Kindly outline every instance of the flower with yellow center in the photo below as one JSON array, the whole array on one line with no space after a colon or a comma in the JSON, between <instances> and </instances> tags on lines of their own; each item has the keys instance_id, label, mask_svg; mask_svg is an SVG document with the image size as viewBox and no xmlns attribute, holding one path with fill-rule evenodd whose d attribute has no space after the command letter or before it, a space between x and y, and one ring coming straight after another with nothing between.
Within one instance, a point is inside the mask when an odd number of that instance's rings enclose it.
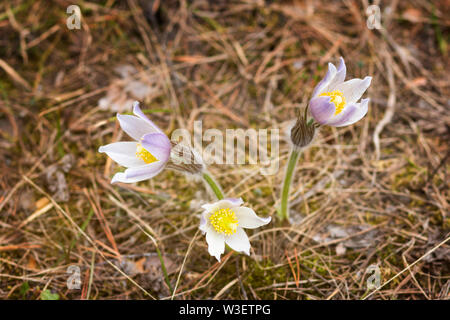
<instances>
[{"instance_id":1,"label":"flower with yellow center","mask_svg":"<svg viewBox=\"0 0 450 320\"><path fill-rule=\"evenodd\" d=\"M221 208L223 209L216 210L209 218L211 224L215 230L219 233L226 235L230 235L236 233L237 228L238 224L238 221L234 212L229 208Z\"/></svg>"},{"instance_id":2,"label":"flower with yellow center","mask_svg":"<svg viewBox=\"0 0 450 320\"><path fill-rule=\"evenodd\" d=\"M254 211L250 208L242 206L242 199L237 199L227 198L211 204L206 204L201 207L206 211L203 212L199 229L206 234L206 240L208 244L208 252L219 261L222 253L223 255L225 248L225 243L234 250L249 255L250 251L250 242L243 228L248 228L253 229L267 224L271 221L270 217L264 218L258 217Z\"/></svg>"},{"instance_id":3,"label":"flower with yellow center","mask_svg":"<svg viewBox=\"0 0 450 320\"><path fill-rule=\"evenodd\" d=\"M112 143L99 148L99 152L103 152L119 164L128 168L123 172L119 172L114 175L111 183L118 182L132 183L152 178L161 172L165 167L169 160L172 147L170 140L155 124L146 117L139 107L139 102L133 103L133 111L134 115L128 115L116 114L121 127L134 141L124 141Z\"/></svg>"},{"instance_id":4,"label":"flower with yellow center","mask_svg":"<svg viewBox=\"0 0 450 320\"><path fill-rule=\"evenodd\" d=\"M350 125L360 120L367 114L369 99L363 99L359 102L361 97L370 85L372 78L368 76L363 79L352 79L345 82L346 72L346 68L344 60L340 57L340 64L337 69L333 64L329 63L328 68L328 72L315 88L311 99L308 106L309 111L316 122L323 125L328 125L337 127Z\"/></svg>"}]
</instances>

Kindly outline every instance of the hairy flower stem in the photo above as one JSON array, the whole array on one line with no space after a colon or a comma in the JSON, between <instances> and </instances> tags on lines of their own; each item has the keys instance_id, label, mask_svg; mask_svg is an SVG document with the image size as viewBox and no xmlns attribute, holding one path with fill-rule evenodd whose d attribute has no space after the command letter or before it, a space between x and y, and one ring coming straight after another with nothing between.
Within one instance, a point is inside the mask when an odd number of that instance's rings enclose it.
<instances>
[{"instance_id":1,"label":"hairy flower stem","mask_svg":"<svg viewBox=\"0 0 450 320\"><path fill-rule=\"evenodd\" d=\"M224 199L224 195L222 191L220 186L209 173L205 172L204 171L202 176L205 181L210 187L218 199L219 200L220 200Z\"/></svg>"},{"instance_id":2,"label":"hairy flower stem","mask_svg":"<svg viewBox=\"0 0 450 320\"><path fill-rule=\"evenodd\" d=\"M300 155L300 149L294 148L291 153L289 158L285 176L281 196L281 207L278 213L280 220L282 221L289 218L289 193L292 180L296 165Z\"/></svg>"}]
</instances>

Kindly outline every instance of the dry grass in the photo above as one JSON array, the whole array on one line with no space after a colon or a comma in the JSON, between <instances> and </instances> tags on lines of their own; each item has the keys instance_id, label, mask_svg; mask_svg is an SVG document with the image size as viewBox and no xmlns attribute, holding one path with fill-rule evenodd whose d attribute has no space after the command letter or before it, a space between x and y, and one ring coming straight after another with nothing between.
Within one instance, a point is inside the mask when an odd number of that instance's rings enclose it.
<instances>
[{"instance_id":1,"label":"dry grass","mask_svg":"<svg viewBox=\"0 0 450 320\"><path fill-rule=\"evenodd\" d=\"M79 1L84 17L81 30L67 30L65 10L73 1L15 0L0 3L0 297L4 299L40 299L56 292L60 299L111 299L172 298L163 280L155 251L155 242L167 259L172 285L177 284L176 299L448 299L450 286L448 157L450 132L448 57L449 6L447 1L381 1L383 31L366 28L365 1L213 1L154 1L147 7L137 0ZM251 257L227 253L219 264L208 254L205 239L197 230L200 200L212 199L201 185L169 170L152 180L134 185L110 185L109 180L118 167L96 151L100 145L125 138L114 117L115 112L101 109L98 102L111 90L123 94L123 87L132 80L141 80L155 89L141 100L150 117L169 133L179 127L193 131L193 120L203 120L203 128L283 128L295 115L297 109L305 106L315 84L324 74L327 61L335 62L340 55L345 57L350 76L373 75L369 115L356 125L342 128L323 128L313 146L301 156L292 190L294 225L271 224L252 233ZM275 215L284 170L273 176L260 176L256 166L214 166L210 167L228 195L241 197L261 215ZM383 288L373 292L366 289L367 267L374 264L381 266ZM72 264L81 267L82 289L67 290L67 268ZM123 64L134 66L136 72L121 80L113 70ZM281 166L286 162L289 146L282 137L280 158Z\"/></svg>"}]
</instances>

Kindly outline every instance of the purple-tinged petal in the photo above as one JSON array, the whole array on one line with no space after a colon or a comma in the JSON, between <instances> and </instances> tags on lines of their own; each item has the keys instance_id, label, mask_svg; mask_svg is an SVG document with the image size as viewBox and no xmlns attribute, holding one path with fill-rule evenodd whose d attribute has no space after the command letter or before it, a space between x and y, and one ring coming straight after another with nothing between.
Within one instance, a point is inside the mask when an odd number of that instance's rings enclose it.
<instances>
[{"instance_id":1,"label":"purple-tinged petal","mask_svg":"<svg viewBox=\"0 0 450 320\"><path fill-rule=\"evenodd\" d=\"M352 124L360 120L367 114L368 110L368 104L370 100L368 97L367 99L363 99L362 98L361 103L355 104L358 106L357 111L352 114L348 120L344 122L340 122L340 124L334 126L338 127L347 126Z\"/></svg>"},{"instance_id":2,"label":"purple-tinged petal","mask_svg":"<svg viewBox=\"0 0 450 320\"><path fill-rule=\"evenodd\" d=\"M336 68L332 63L328 63L328 71L324 78L321 80L315 88L312 95L313 98L317 96L321 93L326 92L326 90L325 90L335 77L337 72Z\"/></svg>"},{"instance_id":3,"label":"purple-tinged petal","mask_svg":"<svg viewBox=\"0 0 450 320\"><path fill-rule=\"evenodd\" d=\"M200 218L200 223L199 228L204 234L207 230L207 221L203 213Z\"/></svg>"},{"instance_id":4,"label":"purple-tinged petal","mask_svg":"<svg viewBox=\"0 0 450 320\"><path fill-rule=\"evenodd\" d=\"M327 124L330 119L335 113L335 104L330 101L332 97L326 96L322 96L320 97L316 97L310 100L309 105L309 109L312 116L318 123L323 124Z\"/></svg>"},{"instance_id":5,"label":"purple-tinged petal","mask_svg":"<svg viewBox=\"0 0 450 320\"><path fill-rule=\"evenodd\" d=\"M153 127L154 131L163 133L161 132L164 132L155 124L144 114L140 108L139 103L138 101L134 101L133 106L133 113L141 119L145 121L151 126Z\"/></svg>"},{"instance_id":6,"label":"purple-tinged petal","mask_svg":"<svg viewBox=\"0 0 450 320\"><path fill-rule=\"evenodd\" d=\"M336 78L340 81L338 82L343 82L345 80L346 74L346 65L344 60L341 56L339 59L340 61L339 68L338 66Z\"/></svg>"},{"instance_id":7,"label":"purple-tinged petal","mask_svg":"<svg viewBox=\"0 0 450 320\"><path fill-rule=\"evenodd\" d=\"M328 85L324 90L326 92L330 92L335 90L336 86L344 82L346 74L346 67L344 59L341 56L340 58L340 62L339 66L337 70L336 76L334 78Z\"/></svg>"},{"instance_id":8,"label":"purple-tinged petal","mask_svg":"<svg viewBox=\"0 0 450 320\"><path fill-rule=\"evenodd\" d=\"M145 134L157 132L154 128L145 121L138 117L130 115L117 114L117 118L119 121L121 128L131 137L138 142Z\"/></svg>"},{"instance_id":9,"label":"purple-tinged petal","mask_svg":"<svg viewBox=\"0 0 450 320\"><path fill-rule=\"evenodd\" d=\"M113 178L111 183L119 182L128 183L132 183L141 181L146 180L152 178L161 172L164 168L164 163L158 161L153 163L144 165L139 167L129 168L123 172L116 173Z\"/></svg>"},{"instance_id":10,"label":"purple-tinged petal","mask_svg":"<svg viewBox=\"0 0 450 320\"><path fill-rule=\"evenodd\" d=\"M357 102L361 97L370 85L372 77L368 76L363 79L352 79L336 86L336 90L342 91L345 98L347 104L352 104Z\"/></svg>"},{"instance_id":11,"label":"purple-tinged petal","mask_svg":"<svg viewBox=\"0 0 450 320\"><path fill-rule=\"evenodd\" d=\"M255 211L253 209L246 207L241 207L233 209L236 215L238 222L239 227L252 229L260 227L267 224L271 221L271 217L270 216L266 218L262 218L256 215Z\"/></svg>"},{"instance_id":12,"label":"purple-tinged petal","mask_svg":"<svg viewBox=\"0 0 450 320\"><path fill-rule=\"evenodd\" d=\"M326 125L338 127L342 126L347 122L351 120L355 114L356 113L357 113L359 108L358 105L354 104L349 104L351 105L346 105L341 113L337 115L332 119L330 119Z\"/></svg>"},{"instance_id":13,"label":"purple-tinged petal","mask_svg":"<svg viewBox=\"0 0 450 320\"><path fill-rule=\"evenodd\" d=\"M169 159L171 148L171 143L167 136L163 133L151 133L143 136L141 140L142 147L152 154L155 157L159 160L165 163Z\"/></svg>"},{"instance_id":14,"label":"purple-tinged petal","mask_svg":"<svg viewBox=\"0 0 450 320\"><path fill-rule=\"evenodd\" d=\"M106 153L109 157L120 165L126 167L133 167L142 166L146 164L144 161L136 157L137 142L131 141L133 142L117 142L106 145L100 147L98 151L101 153Z\"/></svg>"},{"instance_id":15,"label":"purple-tinged petal","mask_svg":"<svg viewBox=\"0 0 450 320\"><path fill-rule=\"evenodd\" d=\"M250 243L247 235L243 229L241 228L237 228L236 233L233 234L227 237L225 237L225 243L230 246L233 250L250 255Z\"/></svg>"}]
</instances>

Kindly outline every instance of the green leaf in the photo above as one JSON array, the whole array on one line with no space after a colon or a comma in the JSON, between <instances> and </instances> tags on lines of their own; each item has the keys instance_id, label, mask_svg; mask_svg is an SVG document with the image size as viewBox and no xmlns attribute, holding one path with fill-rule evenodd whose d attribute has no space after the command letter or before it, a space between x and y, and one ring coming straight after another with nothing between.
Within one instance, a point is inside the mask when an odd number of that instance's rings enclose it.
<instances>
[{"instance_id":1,"label":"green leaf","mask_svg":"<svg viewBox=\"0 0 450 320\"><path fill-rule=\"evenodd\" d=\"M28 281L26 281L21 285L20 289L20 293L23 299L24 297L25 299L26 294L30 288Z\"/></svg>"},{"instance_id":2,"label":"green leaf","mask_svg":"<svg viewBox=\"0 0 450 320\"><path fill-rule=\"evenodd\" d=\"M41 300L59 300L59 295L56 293L53 294L50 290L46 289L41 294Z\"/></svg>"}]
</instances>

